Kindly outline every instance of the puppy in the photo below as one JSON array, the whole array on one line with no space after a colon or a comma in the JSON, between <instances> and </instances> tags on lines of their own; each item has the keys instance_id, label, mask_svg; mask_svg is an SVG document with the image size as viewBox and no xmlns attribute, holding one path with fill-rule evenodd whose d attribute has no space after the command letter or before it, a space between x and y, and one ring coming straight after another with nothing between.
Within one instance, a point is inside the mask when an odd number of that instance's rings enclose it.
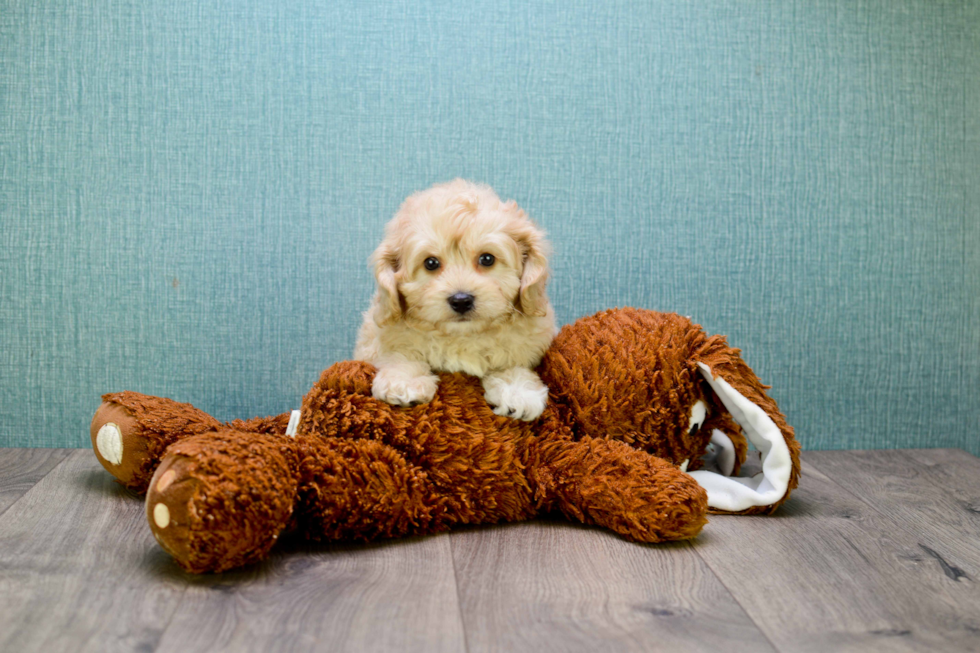
<instances>
[{"instance_id":1,"label":"puppy","mask_svg":"<svg viewBox=\"0 0 980 653\"><path fill-rule=\"evenodd\" d=\"M502 202L491 188L459 179L410 195L386 227L384 240L371 257L378 287L358 335L354 358L372 363L377 369L372 390L374 397L395 405L408 406L432 400L439 380L433 371L464 372L481 378L487 400L496 414L532 421L543 412L549 392L532 368L536 366L555 335L554 314L546 295L548 242L514 201Z\"/></svg>"}]
</instances>

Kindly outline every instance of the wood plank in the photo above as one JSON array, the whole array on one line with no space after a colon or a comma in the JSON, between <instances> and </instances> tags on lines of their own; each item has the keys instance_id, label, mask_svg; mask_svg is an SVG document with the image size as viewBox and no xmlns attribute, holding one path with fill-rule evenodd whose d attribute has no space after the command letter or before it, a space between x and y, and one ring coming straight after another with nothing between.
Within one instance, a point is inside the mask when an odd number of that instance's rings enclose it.
<instances>
[{"instance_id":1,"label":"wood plank","mask_svg":"<svg viewBox=\"0 0 980 653\"><path fill-rule=\"evenodd\" d=\"M780 651L975 651L980 649L980 588L972 581L980 571L973 563L961 567L969 577L951 578L940 566L923 559L922 534L883 515L808 463L810 453L805 453L801 486L775 516L764 517L716 516L693 546ZM946 560L957 560L943 543L929 540L936 554Z\"/></svg>"},{"instance_id":2,"label":"wood plank","mask_svg":"<svg viewBox=\"0 0 980 653\"><path fill-rule=\"evenodd\" d=\"M755 653L774 650L738 604L686 542L646 546L629 542L607 531L556 521L536 521L456 532L451 535L464 625L469 653L492 651L714 651L751 651Z\"/></svg>"},{"instance_id":3,"label":"wood plank","mask_svg":"<svg viewBox=\"0 0 980 653\"><path fill-rule=\"evenodd\" d=\"M186 575L157 547L145 524L142 502L111 481L88 450L23 454L0 452L0 493L21 491L0 517L0 650L246 650L578 650L735 649L798 651L843 650L980 650L980 483L980 460L958 450L805 453L803 485L777 517L715 517L693 544L646 546L629 543L605 531L546 521L462 531L447 535L364 546L284 547L268 562L238 573L203 577Z\"/></svg>"},{"instance_id":4,"label":"wood plank","mask_svg":"<svg viewBox=\"0 0 980 653\"><path fill-rule=\"evenodd\" d=\"M164 554L160 552L146 524L141 501L112 480L89 450L75 450L0 516L0 651L152 651L184 591L182 582L168 571Z\"/></svg>"},{"instance_id":5,"label":"wood plank","mask_svg":"<svg viewBox=\"0 0 980 653\"><path fill-rule=\"evenodd\" d=\"M7 448L0 450L0 514L2 514L72 451L71 449Z\"/></svg>"},{"instance_id":6,"label":"wood plank","mask_svg":"<svg viewBox=\"0 0 980 653\"><path fill-rule=\"evenodd\" d=\"M892 450L814 452L808 455L808 462L873 507L910 530L921 534L922 560L943 569L954 576L958 573L960 561L968 561L976 568L980 567L980 459L962 450L954 449ZM937 541L956 556L955 560L947 560L937 556L935 545Z\"/></svg>"},{"instance_id":7,"label":"wood plank","mask_svg":"<svg viewBox=\"0 0 980 653\"><path fill-rule=\"evenodd\" d=\"M448 534L431 537L407 539L367 545L284 546L272 558L253 568L221 575L186 577L191 586L161 641L158 652L219 651L395 651L418 652L460 651L465 649Z\"/></svg>"}]
</instances>

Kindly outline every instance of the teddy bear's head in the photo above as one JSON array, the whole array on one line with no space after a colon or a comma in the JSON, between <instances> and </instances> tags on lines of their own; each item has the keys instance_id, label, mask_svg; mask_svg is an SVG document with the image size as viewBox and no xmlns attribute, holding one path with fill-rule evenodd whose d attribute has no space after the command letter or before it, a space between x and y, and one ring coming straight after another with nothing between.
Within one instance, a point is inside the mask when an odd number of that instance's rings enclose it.
<instances>
[{"instance_id":1,"label":"teddy bear's head","mask_svg":"<svg viewBox=\"0 0 980 653\"><path fill-rule=\"evenodd\" d=\"M769 512L787 499L799 476L798 447L792 430L753 372L722 336L709 336L688 318L675 314L628 308L608 310L579 320L561 330L537 370L549 389L553 409L578 436L620 439L689 471L708 492L710 508L720 512ZM746 438L761 452L762 473L749 479L735 477L748 449Z\"/></svg>"}]
</instances>

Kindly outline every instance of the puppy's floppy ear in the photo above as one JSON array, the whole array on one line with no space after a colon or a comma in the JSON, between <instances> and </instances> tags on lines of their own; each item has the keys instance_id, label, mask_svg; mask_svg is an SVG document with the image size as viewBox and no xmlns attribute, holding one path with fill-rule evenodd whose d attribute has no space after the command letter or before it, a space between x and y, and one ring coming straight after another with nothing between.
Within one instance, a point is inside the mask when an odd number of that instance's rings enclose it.
<instances>
[{"instance_id":1,"label":"puppy's floppy ear","mask_svg":"<svg viewBox=\"0 0 980 653\"><path fill-rule=\"evenodd\" d=\"M402 317L404 299L398 288L396 275L399 269L398 251L386 240L376 249L371 258L377 283L377 299L378 309L375 314L375 321L379 326L383 326Z\"/></svg>"},{"instance_id":2,"label":"puppy's floppy ear","mask_svg":"<svg viewBox=\"0 0 980 653\"><path fill-rule=\"evenodd\" d=\"M523 267L522 268L520 288L516 303L519 310L527 316L541 317L547 315L548 301L545 289L549 273L547 257L550 252L550 247L543 232L527 219L523 211L512 202L508 202L505 207L514 209L521 220L515 227L512 235L521 250Z\"/></svg>"}]
</instances>

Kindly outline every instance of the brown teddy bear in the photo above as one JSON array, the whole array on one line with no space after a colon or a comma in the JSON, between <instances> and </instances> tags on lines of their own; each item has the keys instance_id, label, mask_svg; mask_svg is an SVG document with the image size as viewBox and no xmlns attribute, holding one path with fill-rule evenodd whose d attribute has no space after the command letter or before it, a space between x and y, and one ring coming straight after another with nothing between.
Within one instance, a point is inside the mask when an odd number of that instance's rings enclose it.
<instances>
[{"instance_id":1,"label":"brown teddy bear","mask_svg":"<svg viewBox=\"0 0 980 653\"><path fill-rule=\"evenodd\" d=\"M684 317L627 308L605 311L562 328L537 370L550 390L548 409L535 422L525 422L495 415L485 401L479 380L462 374L443 374L434 400L411 408L393 407L370 396L374 369L366 363L344 362L330 366L304 398L297 425L289 414L224 424L189 405L130 392L106 394L90 426L95 453L107 470L128 487L145 493L149 525L160 544L189 572L223 571L263 559L283 531L290 528L313 540L365 540L440 532L459 524L484 524L527 519L549 511L608 528L635 542L656 542L695 537L706 522L706 512L760 513L775 510L797 485L799 444L765 387L722 336L710 337ZM745 435L761 452L761 472L751 477L735 477L748 449Z\"/></svg>"}]
</instances>

